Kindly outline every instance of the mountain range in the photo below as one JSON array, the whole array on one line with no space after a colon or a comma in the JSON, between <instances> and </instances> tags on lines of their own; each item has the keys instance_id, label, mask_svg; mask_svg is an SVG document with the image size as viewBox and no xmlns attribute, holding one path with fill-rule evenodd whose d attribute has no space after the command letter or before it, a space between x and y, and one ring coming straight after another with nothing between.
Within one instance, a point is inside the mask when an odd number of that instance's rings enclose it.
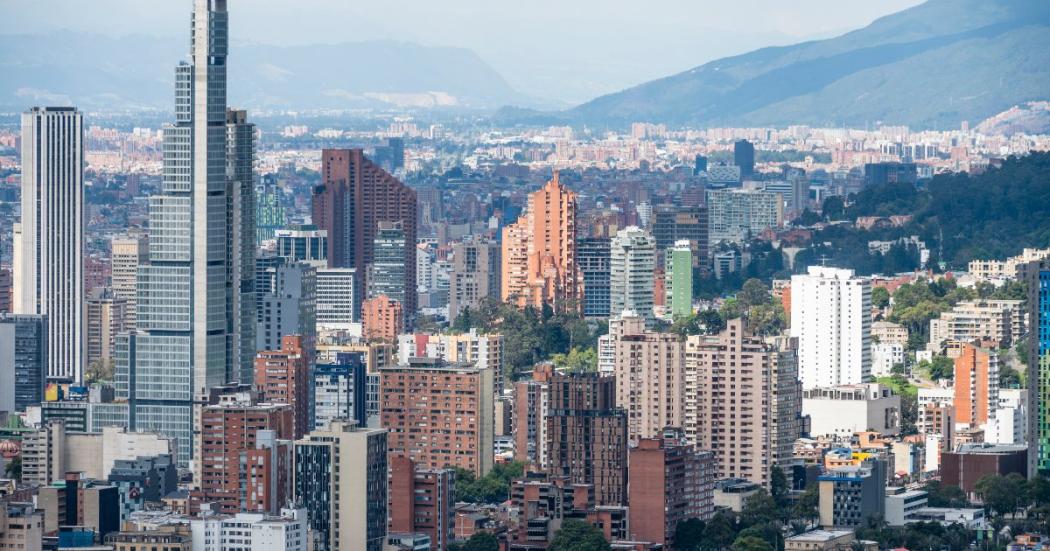
<instances>
[{"instance_id":1,"label":"mountain range","mask_svg":"<svg viewBox=\"0 0 1050 551\"><path fill-rule=\"evenodd\" d=\"M515 92L499 74L469 49L426 47L411 43L388 41L372 41L323 45L282 47L253 44L233 44L229 60L229 104L252 109L335 109L401 107L451 107L492 108L507 104L539 104ZM174 65L187 57L189 46L184 39L140 36L109 37L73 32L26 35L0 35L0 110L20 111L34 104L74 104L85 109L118 110L129 108L172 109Z\"/></svg>"},{"instance_id":2,"label":"mountain range","mask_svg":"<svg viewBox=\"0 0 1050 551\"><path fill-rule=\"evenodd\" d=\"M916 128L956 127L962 120L975 123L1026 102L1049 99L1050 93L1050 3L1043 0L930 0L922 4L878 19L868 26L836 37L781 47L772 47L713 61L684 72L600 97L566 111L544 113L519 109L506 109L501 112L503 122L554 122L619 128L638 121L684 125L784 126L794 124L861 127L872 124L904 124Z\"/></svg>"}]
</instances>

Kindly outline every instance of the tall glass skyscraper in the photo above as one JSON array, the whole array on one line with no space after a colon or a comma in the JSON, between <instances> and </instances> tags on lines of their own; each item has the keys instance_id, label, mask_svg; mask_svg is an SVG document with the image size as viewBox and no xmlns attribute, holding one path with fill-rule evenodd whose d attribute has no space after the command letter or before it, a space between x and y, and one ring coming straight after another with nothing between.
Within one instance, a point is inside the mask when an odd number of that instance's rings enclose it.
<instances>
[{"instance_id":1,"label":"tall glass skyscraper","mask_svg":"<svg viewBox=\"0 0 1050 551\"><path fill-rule=\"evenodd\" d=\"M1027 439L1028 447L1028 477L1050 474L1050 419L1047 408L1050 403L1050 261L1043 260L1030 263L1024 271L1027 280L1029 319L1029 345L1027 373L1028 399Z\"/></svg>"},{"instance_id":2,"label":"tall glass skyscraper","mask_svg":"<svg viewBox=\"0 0 1050 551\"><path fill-rule=\"evenodd\" d=\"M254 130L244 111L226 110L226 64L228 45L227 0L195 0L192 34L191 62L176 66L176 121L164 129L164 167L161 193L150 198L149 265L140 266L137 296L137 332L121 337L116 345L118 394L128 399L132 429L154 431L177 438L179 462L184 467L200 453L195 441L199 430L194 411L207 401L210 388L230 382L252 381L255 321L254 274Z\"/></svg>"}]
</instances>

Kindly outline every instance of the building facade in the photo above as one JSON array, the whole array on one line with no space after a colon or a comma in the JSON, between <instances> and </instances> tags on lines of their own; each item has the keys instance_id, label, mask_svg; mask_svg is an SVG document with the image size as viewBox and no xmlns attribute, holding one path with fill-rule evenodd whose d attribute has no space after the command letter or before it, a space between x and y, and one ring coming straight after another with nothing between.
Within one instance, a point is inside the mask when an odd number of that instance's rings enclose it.
<instances>
[{"instance_id":1,"label":"building facade","mask_svg":"<svg viewBox=\"0 0 1050 551\"><path fill-rule=\"evenodd\" d=\"M644 318L648 327L655 322L654 306L655 260L655 243L651 235L639 228L632 226L619 231L611 241L610 250L610 315L619 315L625 311L629 310Z\"/></svg>"},{"instance_id":2,"label":"building facade","mask_svg":"<svg viewBox=\"0 0 1050 551\"><path fill-rule=\"evenodd\" d=\"M799 371L804 389L864 383L869 381L871 369L871 292L869 279L854 276L853 270L811 266L806 275L793 275L791 285L792 302L791 315L791 334L798 339Z\"/></svg>"},{"instance_id":3,"label":"building facade","mask_svg":"<svg viewBox=\"0 0 1050 551\"><path fill-rule=\"evenodd\" d=\"M82 114L73 107L45 107L23 112L21 124L22 162L21 220L13 227L13 278L14 314L45 315L48 326L48 379L79 383L83 381L85 340L84 315L85 290L84 253L84 147Z\"/></svg>"}]
</instances>

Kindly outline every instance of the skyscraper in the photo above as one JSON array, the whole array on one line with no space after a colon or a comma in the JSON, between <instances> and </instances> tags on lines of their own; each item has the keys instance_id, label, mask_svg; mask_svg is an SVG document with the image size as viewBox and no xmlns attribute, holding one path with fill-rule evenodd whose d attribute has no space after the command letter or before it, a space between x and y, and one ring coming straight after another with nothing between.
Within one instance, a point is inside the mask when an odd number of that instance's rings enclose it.
<instances>
[{"instance_id":1,"label":"skyscraper","mask_svg":"<svg viewBox=\"0 0 1050 551\"><path fill-rule=\"evenodd\" d=\"M228 17L226 0L195 0L192 24L191 62L176 66L176 121L164 129L164 173L161 192L150 198L149 264L138 271L137 332L119 337L117 344L117 392L131 404L133 429L156 431L178 439L179 463L185 468L196 454L194 412L207 402L210 388L232 381L252 381L254 353L254 238L254 212L252 170L254 155L254 129L243 112L226 110L226 80L228 41Z\"/></svg>"},{"instance_id":2,"label":"skyscraper","mask_svg":"<svg viewBox=\"0 0 1050 551\"><path fill-rule=\"evenodd\" d=\"M734 143L734 164L740 168L741 178L746 179L754 174L755 156L755 148L753 144L746 140L739 140Z\"/></svg>"},{"instance_id":3,"label":"skyscraper","mask_svg":"<svg viewBox=\"0 0 1050 551\"><path fill-rule=\"evenodd\" d=\"M665 270L667 298L666 304L670 307L671 319L692 316L692 303L693 283L692 272L693 268L692 251L688 241L678 241L666 254L666 266Z\"/></svg>"},{"instance_id":4,"label":"skyscraper","mask_svg":"<svg viewBox=\"0 0 1050 551\"><path fill-rule=\"evenodd\" d=\"M406 286L406 265L408 245L402 223L398 222L379 221L373 244L373 257L369 267L367 286L369 299L384 295L404 305L408 294L416 294L416 285Z\"/></svg>"},{"instance_id":5,"label":"skyscraper","mask_svg":"<svg viewBox=\"0 0 1050 551\"><path fill-rule=\"evenodd\" d=\"M48 327L48 379L78 382L83 380L85 339L84 322L84 275L83 122L81 113L70 107L37 107L22 114L22 164L21 221L13 227L14 278L14 314L46 315Z\"/></svg>"},{"instance_id":6,"label":"skyscraper","mask_svg":"<svg viewBox=\"0 0 1050 551\"><path fill-rule=\"evenodd\" d=\"M256 357L254 386L259 395L259 401L278 404L287 404L291 409L291 425L288 438L300 439L310 428L311 388L309 356L304 347L304 339L296 334L282 337L280 350L261 350Z\"/></svg>"},{"instance_id":7,"label":"skyscraper","mask_svg":"<svg viewBox=\"0 0 1050 551\"><path fill-rule=\"evenodd\" d=\"M1050 471L1050 411L1047 406L1050 402L1050 260L1032 261L1025 271L1027 278L1029 321L1030 335L1028 347L1028 360L1027 372L1029 413L1027 417L1028 476L1045 475Z\"/></svg>"},{"instance_id":8,"label":"skyscraper","mask_svg":"<svg viewBox=\"0 0 1050 551\"><path fill-rule=\"evenodd\" d=\"M25 411L27 406L36 405L43 401L47 366L47 356L49 349L47 342L47 325L45 316L27 315L0 314L0 411Z\"/></svg>"},{"instance_id":9,"label":"skyscraper","mask_svg":"<svg viewBox=\"0 0 1050 551\"><path fill-rule=\"evenodd\" d=\"M637 227L631 226L618 232L611 242L610 267L610 314L619 316L624 310L630 310L644 318L647 325L652 325L655 320L653 309L654 297L655 243L651 235Z\"/></svg>"},{"instance_id":10,"label":"skyscraper","mask_svg":"<svg viewBox=\"0 0 1050 551\"><path fill-rule=\"evenodd\" d=\"M521 307L529 306L540 307L546 305L578 308L582 283L576 259L576 225L577 195L560 184L558 172L542 189L529 195L526 211L517 221L503 229L501 284L501 299L506 302L511 301Z\"/></svg>"},{"instance_id":11,"label":"skyscraper","mask_svg":"<svg viewBox=\"0 0 1050 551\"><path fill-rule=\"evenodd\" d=\"M616 402L627 412L629 440L634 443L643 438L655 438L661 435L664 428L669 426L682 427L684 419L684 380L685 343L677 333L660 333L645 330L644 318L637 315L625 316L616 324L615 359Z\"/></svg>"},{"instance_id":12,"label":"skyscraper","mask_svg":"<svg viewBox=\"0 0 1050 551\"><path fill-rule=\"evenodd\" d=\"M585 317L606 318L610 315L610 238L579 238L576 244L576 254L583 281L583 313Z\"/></svg>"},{"instance_id":13,"label":"skyscraper","mask_svg":"<svg viewBox=\"0 0 1050 551\"><path fill-rule=\"evenodd\" d=\"M363 278L367 272L367 266L373 262L374 244L380 222L400 222L405 242L412 245L405 249L404 314L410 320L416 309L416 247L417 200L415 192L367 158L360 149L325 149L322 153L322 184L313 190L312 220L319 228L328 231L328 266L338 268L356 268L358 277Z\"/></svg>"},{"instance_id":14,"label":"skyscraper","mask_svg":"<svg viewBox=\"0 0 1050 551\"><path fill-rule=\"evenodd\" d=\"M799 376L805 390L820 387L829 387L867 382L870 377L871 363L870 345L871 303L871 287L868 279L855 276L852 270L815 266L810 266L807 274L793 276L791 284L792 301L791 316L791 335L798 338Z\"/></svg>"}]
</instances>

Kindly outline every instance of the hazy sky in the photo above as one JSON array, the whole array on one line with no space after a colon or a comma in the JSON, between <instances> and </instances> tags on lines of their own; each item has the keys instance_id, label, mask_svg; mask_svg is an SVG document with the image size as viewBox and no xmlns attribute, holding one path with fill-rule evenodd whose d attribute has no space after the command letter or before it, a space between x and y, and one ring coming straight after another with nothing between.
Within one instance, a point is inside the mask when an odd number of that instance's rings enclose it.
<instances>
[{"instance_id":1,"label":"hazy sky","mask_svg":"<svg viewBox=\"0 0 1050 551\"><path fill-rule=\"evenodd\" d=\"M696 66L710 60L764 46L786 44L834 35L865 25L878 17L921 3L919 0L384 0L229 0L233 40L283 45L372 40L403 40L427 45L471 48L499 72L518 90L531 95L574 103ZM0 0L0 33L10 34L68 29L114 35L141 33L186 37L192 0Z\"/></svg>"}]
</instances>

